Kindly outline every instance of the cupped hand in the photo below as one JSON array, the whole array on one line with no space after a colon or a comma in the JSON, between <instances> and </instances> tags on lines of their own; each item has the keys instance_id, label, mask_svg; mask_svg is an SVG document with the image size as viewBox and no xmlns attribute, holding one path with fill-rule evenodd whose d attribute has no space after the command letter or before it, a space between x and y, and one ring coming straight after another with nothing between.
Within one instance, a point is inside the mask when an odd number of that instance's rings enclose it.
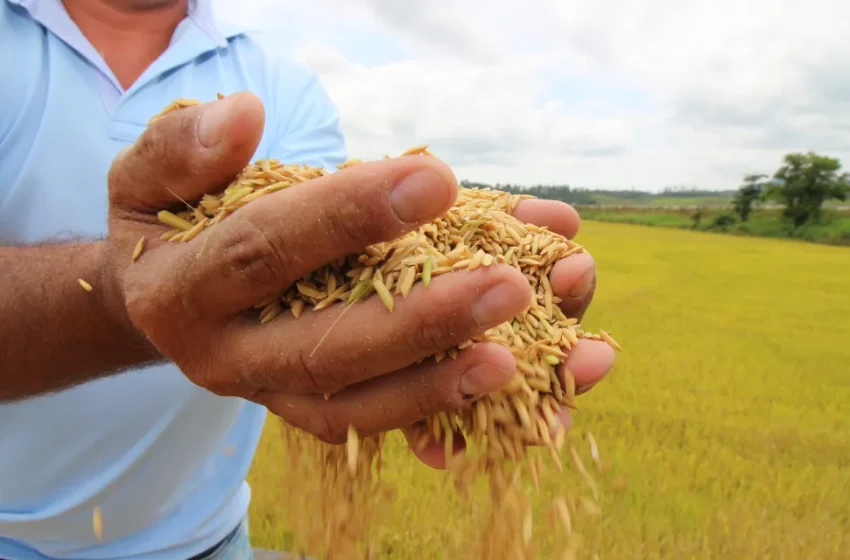
<instances>
[{"instance_id":1,"label":"cupped hand","mask_svg":"<svg viewBox=\"0 0 850 560\"><path fill-rule=\"evenodd\" d=\"M550 276L550 281L554 294L562 300L560 307L568 317L582 319L592 300L596 287L597 280L595 263L588 251L567 257L555 264ZM575 378L577 395L586 392L601 381L614 364L614 350L606 342L582 338L576 347L572 349L566 362L559 366L562 381L567 368ZM561 201L534 199L525 199L516 206L513 216L527 223L547 228L572 240L577 235L580 225L580 216L573 207ZM441 442L431 442L422 449L417 449L414 445L415 430L406 426L403 431L413 453L424 463L435 468L444 468L446 464L444 447ZM563 408L558 416L563 428L570 429L572 422L569 411ZM504 368L515 367L515 361L509 352L500 353ZM454 437L455 453L462 453L464 446L462 438Z\"/></svg>"},{"instance_id":2,"label":"cupped hand","mask_svg":"<svg viewBox=\"0 0 850 560\"><path fill-rule=\"evenodd\" d=\"M281 292L319 267L378 242L392 240L448 212L457 195L457 182L451 170L437 158L416 156L365 163L254 200L187 243L167 243L158 237L169 229L158 222L156 213L180 200L197 201L203 194L219 192L249 163L263 134L263 104L252 94L237 94L215 102L189 107L157 119L134 144L117 157L109 173L109 227L102 269L112 312L126 316L166 358L174 362L191 381L219 395L240 397L262 404L274 414L328 442L343 442L350 423L363 435L403 428L435 412L452 410L505 384L516 371L510 351L493 344L480 344L460 352L456 360L419 362L424 358L457 345L523 312L533 296L525 276L508 265L497 265L437 276L426 289L419 284L389 312L377 297L354 305L340 318L342 304L294 317L287 313L266 324L259 324L255 305ZM577 254L554 267L550 282L571 317L584 311L592 294L594 282L584 275L593 262ZM612 361L603 347L584 340L567 362L579 385L589 386L600 379ZM566 206L525 200L516 209L517 217L572 234L578 226L577 214ZM130 254L142 235L148 240L139 261L130 264Z\"/></svg>"}]
</instances>

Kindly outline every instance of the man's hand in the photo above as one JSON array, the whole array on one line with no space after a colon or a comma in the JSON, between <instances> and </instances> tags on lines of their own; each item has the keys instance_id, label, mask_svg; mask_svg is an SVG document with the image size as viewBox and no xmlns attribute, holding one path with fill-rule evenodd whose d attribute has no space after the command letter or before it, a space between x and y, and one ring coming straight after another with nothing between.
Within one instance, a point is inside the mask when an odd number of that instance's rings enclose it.
<instances>
[{"instance_id":1,"label":"man's hand","mask_svg":"<svg viewBox=\"0 0 850 560\"><path fill-rule=\"evenodd\" d=\"M593 258L587 253L580 253L556 263L550 276L550 281L554 294L562 299L560 306L566 315L581 320L592 300L596 287L597 279ZM614 351L607 343L583 338L570 353L568 360L559 367L564 380L563 371L568 368L575 378L577 395L586 392L601 381L614 364ZM528 223L547 227L552 231L571 239L579 232L580 220L578 213L566 203L550 200L528 199L520 202L514 210L514 217ZM413 451L421 461L435 468L445 468L445 448L441 442L430 442L422 451L413 447L415 432L407 426L403 431ZM567 409L563 409L558 416L565 429L571 428L572 419ZM454 439L455 452L461 452L466 443L456 435Z\"/></svg>"},{"instance_id":2,"label":"man's hand","mask_svg":"<svg viewBox=\"0 0 850 560\"><path fill-rule=\"evenodd\" d=\"M456 360L417 363L420 359L456 345L524 311L533 296L524 275L509 266L495 266L437 276L426 290L418 285L390 314L376 297L354 306L338 321L339 306L259 325L254 306L282 291L317 268L368 245L398 237L446 213L455 200L458 185L450 169L433 157L409 157L362 164L257 199L188 243L167 243L158 239L167 228L157 222L156 211L224 188L250 161L262 134L264 114L258 98L242 93L212 103L187 108L156 120L133 147L120 154L109 173L110 224L103 265L104 281L111 287L110 306L118 318L128 318L162 355L175 362L191 381L217 394L237 396L263 404L286 421L332 443L344 441L349 423L363 435L404 427L435 412L459 408L471 398L497 389L514 375L515 363L510 351L494 344L480 344L461 352ZM595 282L592 258L579 254L555 266L550 282L571 316L581 315L589 303ZM568 364L580 385L591 386L603 376L614 359L607 346L587 341L578 346ZM578 215L567 205L527 200L517 207L516 216L574 236ZM137 263L130 264L130 253L143 235L148 246Z\"/></svg>"}]
</instances>

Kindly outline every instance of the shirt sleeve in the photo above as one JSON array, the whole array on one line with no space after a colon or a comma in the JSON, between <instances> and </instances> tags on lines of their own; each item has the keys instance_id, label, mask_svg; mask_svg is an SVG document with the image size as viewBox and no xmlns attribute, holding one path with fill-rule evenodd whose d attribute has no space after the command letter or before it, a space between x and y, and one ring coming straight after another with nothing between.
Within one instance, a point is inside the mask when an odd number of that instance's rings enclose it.
<instances>
[{"instance_id":1,"label":"shirt sleeve","mask_svg":"<svg viewBox=\"0 0 850 560\"><path fill-rule=\"evenodd\" d=\"M271 110L267 115L268 145L266 151L267 156L284 162L323 167L329 172L336 172L336 167L347 159L347 146L341 127L338 109L316 73L303 66L278 57L272 57L268 62L272 65L269 69L271 91L266 94Z\"/></svg>"}]
</instances>

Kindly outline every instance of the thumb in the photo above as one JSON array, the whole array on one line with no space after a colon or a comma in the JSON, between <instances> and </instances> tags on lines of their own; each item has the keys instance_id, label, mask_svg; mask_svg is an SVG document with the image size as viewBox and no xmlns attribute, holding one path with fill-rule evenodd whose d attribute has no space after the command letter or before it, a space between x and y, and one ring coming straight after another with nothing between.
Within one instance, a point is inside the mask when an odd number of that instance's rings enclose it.
<instances>
[{"instance_id":1,"label":"thumb","mask_svg":"<svg viewBox=\"0 0 850 560\"><path fill-rule=\"evenodd\" d=\"M262 103L254 94L238 93L212 102L194 105L170 112L154 120L133 145L121 152L113 162L108 175L110 203L126 210L147 212L160 210L179 202L174 194L186 200L197 200L205 193L222 190L250 162L262 136L265 116Z\"/></svg>"}]
</instances>

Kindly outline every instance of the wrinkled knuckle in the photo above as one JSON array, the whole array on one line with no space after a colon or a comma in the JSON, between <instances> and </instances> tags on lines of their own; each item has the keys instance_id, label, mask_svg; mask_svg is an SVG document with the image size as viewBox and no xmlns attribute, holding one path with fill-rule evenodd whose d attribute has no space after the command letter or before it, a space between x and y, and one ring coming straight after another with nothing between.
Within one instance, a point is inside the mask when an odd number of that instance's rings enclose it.
<instances>
[{"instance_id":1,"label":"wrinkled knuckle","mask_svg":"<svg viewBox=\"0 0 850 560\"><path fill-rule=\"evenodd\" d=\"M446 350L451 344L451 324L446 322L445 318L436 313L422 313L417 316L413 325L414 329L409 338L410 343L417 352L424 352L431 353Z\"/></svg>"},{"instance_id":2,"label":"wrinkled knuckle","mask_svg":"<svg viewBox=\"0 0 850 560\"><path fill-rule=\"evenodd\" d=\"M457 399L453 398L452 393L456 393L456 391L451 391L448 387L444 387L441 383L440 386L434 386L430 390L418 391L415 397L416 411L418 416L423 419L430 415L453 408L453 405Z\"/></svg>"},{"instance_id":3,"label":"wrinkled knuckle","mask_svg":"<svg viewBox=\"0 0 850 560\"><path fill-rule=\"evenodd\" d=\"M280 387L279 374L281 370L277 365L271 361L266 353L248 351L234 350L229 353L227 361L232 363L231 369L236 378L244 380L253 387L260 389L271 387L279 388L285 391L286 387ZM282 371L287 372L288 370L285 365Z\"/></svg>"},{"instance_id":4,"label":"wrinkled knuckle","mask_svg":"<svg viewBox=\"0 0 850 560\"><path fill-rule=\"evenodd\" d=\"M132 148L132 153L134 161L147 162L159 162L165 155L165 153L168 149L168 141L169 135L160 127L153 126L142 133L138 138Z\"/></svg>"},{"instance_id":5,"label":"wrinkled knuckle","mask_svg":"<svg viewBox=\"0 0 850 560\"><path fill-rule=\"evenodd\" d=\"M219 249L224 262L229 270L242 286L249 290L254 289L278 282L291 268L287 255L281 250L282 244L276 243L270 233L265 232L249 219L239 219L237 214L233 216L233 226L239 225L219 238L223 245Z\"/></svg>"},{"instance_id":6,"label":"wrinkled knuckle","mask_svg":"<svg viewBox=\"0 0 850 560\"><path fill-rule=\"evenodd\" d=\"M312 352L312 348L304 348L299 352L300 362L300 368L302 375L302 390L309 392L335 393L345 388L345 384L339 370L335 368L330 368L310 356Z\"/></svg>"},{"instance_id":7,"label":"wrinkled knuckle","mask_svg":"<svg viewBox=\"0 0 850 560\"><path fill-rule=\"evenodd\" d=\"M390 238L400 231L399 224L385 209L385 205L378 201L358 201L347 195L337 196L333 203L327 207L328 217L338 237L351 240L359 246L363 246Z\"/></svg>"},{"instance_id":8,"label":"wrinkled knuckle","mask_svg":"<svg viewBox=\"0 0 850 560\"><path fill-rule=\"evenodd\" d=\"M197 147L197 127L198 119L193 115L177 113L172 115L168 115L155 122L140 135L131 149L135 161L150 164L170 175L176 175L182 170L190 168L195 161L191 156L192 149Z\"/></svg>"},{"instance_id":9,"label":"wrinkled knuckle","mask_svg":"<svg viewBox=\"0 0 850 560\"><path fill-rule=\"evenodd\" d=\"M163 161L162 166L170 171L171 175L178 176L186 174L195 174L203 171L203 166L206 162L198 156L199 144L197 140L197 133L198 119L188 114L179 114L175 116L176 122L172 130L161 132L158 146Z\"/></svg>"}]
</instances>

